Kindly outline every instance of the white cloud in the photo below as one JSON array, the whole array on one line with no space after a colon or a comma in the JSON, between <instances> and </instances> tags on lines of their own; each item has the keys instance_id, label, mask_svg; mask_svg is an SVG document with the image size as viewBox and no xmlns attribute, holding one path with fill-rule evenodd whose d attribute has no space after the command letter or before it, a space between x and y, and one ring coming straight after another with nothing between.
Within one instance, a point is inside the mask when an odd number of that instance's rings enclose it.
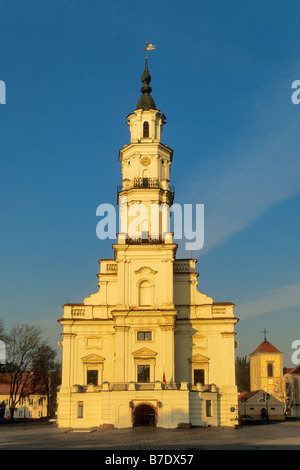
<instances>
[{"instance_id":1,"label":"white cloud","mask_svg":"<svg viewBox=\"0 0 300 470\"><path fill-rule=\"evenodd\" d=\"M239 135L232 142L233 151L229 154L220 155L215 158L211 165L206 163L206 167L199 161L199 168L193 168L193 175L194 179L189 186L189 192L185 194L185 198L205 205L205 243L203 252L207 252L233 235L248 227L266 212L277 204L294 196L300 192L300 160L299 156L300 140L299 126L300 108L292 104L288 79L285 78L275 82L259 94L259 98L247 115L248 119L248 131L243 135ZM296 75L291 73L291 83ZM197 202L194 197L202 197Z\"/></svg>"},{"instance_id":2,"label":"white cloud","mask_svg":"<svg viewBox=\"0 0 300 470\"><path fill-rule=\"evenodd\" d=\"M240 303L235 307L235 314L241 318L247 318L281 310L283 311L290 308L300 307L300 283L297 284L289 285L278 288L272 291L267 292L265 296L260 298L256 298L248 302Z\"/></svg>"},{"instance_id":3,"label":"white cloud","mask_svg":"<svg viewBox=\"0 0 300 470\"><path fill-rule=\"evenodd\" d=\"M205 243L206 247L211 248L235 233L242 230L251 224L272 207L298 193L300 189L300 168L299 149L300 143L299 130L295 129L295 122L287 130L281 131L279 136L276 140L261 146L260 150L244 152L243 158L233 162L225 173L206 189L206 198L208 202L205 206L205 226L208 230Z\"/></svg>"}]
</instances>

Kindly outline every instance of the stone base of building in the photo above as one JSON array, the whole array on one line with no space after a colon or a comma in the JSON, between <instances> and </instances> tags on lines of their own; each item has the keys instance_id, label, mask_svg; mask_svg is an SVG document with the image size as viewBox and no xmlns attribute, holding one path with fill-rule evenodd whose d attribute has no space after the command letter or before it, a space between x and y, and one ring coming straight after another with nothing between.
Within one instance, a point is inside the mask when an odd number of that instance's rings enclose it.
<instances>
[{"instance_id":1,"label":"stone base of building","mask_svg":"<svg viewBox=\"0 0 300 470\"><path fill-rule=\"evenodd\" d=\"M170 385L163 386L159 383L151 384L107 384L101 387L91 386L74 386L70 389L66 388L60 390L58 398L58 427L72 429L85 428L124 428L144 426L151 426L169 428L200 426L234 426L238 423L237 416L237 397L236 388L231 386L229 390L219 390L212 386L206 387L198 385L190 390L185 382L178 386Z\"/></svg>"}]
</instances>

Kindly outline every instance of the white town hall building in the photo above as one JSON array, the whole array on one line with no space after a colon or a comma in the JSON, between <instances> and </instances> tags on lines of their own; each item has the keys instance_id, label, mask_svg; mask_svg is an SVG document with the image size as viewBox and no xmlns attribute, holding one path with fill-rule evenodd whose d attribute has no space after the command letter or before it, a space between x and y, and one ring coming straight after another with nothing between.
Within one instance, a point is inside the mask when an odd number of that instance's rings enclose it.
<instances>
[{"instance_id":1,"label":"white town hall building","mask_svg":"<svg viewBox=\"0 0 300 470\"><path fill-rule=\"evenodd\" d=\"M166 118L156 107L149 84L151 80L147 60L142 77L142 94L135 109L128 117L131 141L120 150L119 157L123 181L118 193L122 224L117 243L113 244L114 258L100 260L99 290L78 304L67 303L64 307L63 317L58 320L62 327L62 381L58 397L58 426L64 428L116 427L121 428L146 425L163 427L194 426L234 426L237 422L237 389L235 383L235 325L238 320L233 314L234 303L217 303L197 290L196 259L176 259L177 244L173 243L173 234L165 231L166 216L162 210L158 218L150 217L151 206L172 206L174 194L169 179L173 151L161 141L161 134ZM149 217L147 225L142 226L137 237L127 231L134 215L130 208L136 204L143 204Z\"/></svg>"}]
</instances>

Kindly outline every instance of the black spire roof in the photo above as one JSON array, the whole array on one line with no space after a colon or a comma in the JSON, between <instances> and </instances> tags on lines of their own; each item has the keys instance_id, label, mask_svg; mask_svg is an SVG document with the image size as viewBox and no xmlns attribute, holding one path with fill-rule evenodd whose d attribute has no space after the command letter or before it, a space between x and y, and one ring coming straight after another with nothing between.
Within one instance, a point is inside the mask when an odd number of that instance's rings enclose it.
<instances>
[{"instance_id":1,"label":"black spire roof","mask_svg":"<svg viewBox=\"0 0 300 470\"><path fill-rule=\"evenodd\" d=\"M151 94L152 90L151 86L149 85L151 81L151 76L149 72L148 67L147 59L146 57L145 68L141 78L143 85L141 88L142 96L139 98L136 109L141 109L145 110L156 109L156 106L154 100L150 94Z\"/></svg>"}]
</instances>

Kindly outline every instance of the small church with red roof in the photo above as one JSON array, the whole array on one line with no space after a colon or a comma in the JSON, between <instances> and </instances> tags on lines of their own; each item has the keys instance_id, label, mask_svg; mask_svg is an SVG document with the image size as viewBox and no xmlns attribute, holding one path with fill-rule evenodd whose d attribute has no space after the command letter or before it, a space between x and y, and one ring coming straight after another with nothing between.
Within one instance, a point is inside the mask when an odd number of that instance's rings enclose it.
<instances>
[{"instance_id":1,"label":"small church with red roof","mask_svg":"<svg viewBox=\"0 0 300 470\"><path fill-rule=\"evenodd\" d=\"M300 366L289 368L283 367L283 353L266 339L266 330L264 330L264 339L260 345L249 355L250 363L250 387L249 396L244 395L243 401L252 397L260 392L266 395L273 397L280 402L282 402L285 412L295 417L300 417ZM239 403L241 403L241 394L239 397Z\"/></svg>"}]
</instances>

